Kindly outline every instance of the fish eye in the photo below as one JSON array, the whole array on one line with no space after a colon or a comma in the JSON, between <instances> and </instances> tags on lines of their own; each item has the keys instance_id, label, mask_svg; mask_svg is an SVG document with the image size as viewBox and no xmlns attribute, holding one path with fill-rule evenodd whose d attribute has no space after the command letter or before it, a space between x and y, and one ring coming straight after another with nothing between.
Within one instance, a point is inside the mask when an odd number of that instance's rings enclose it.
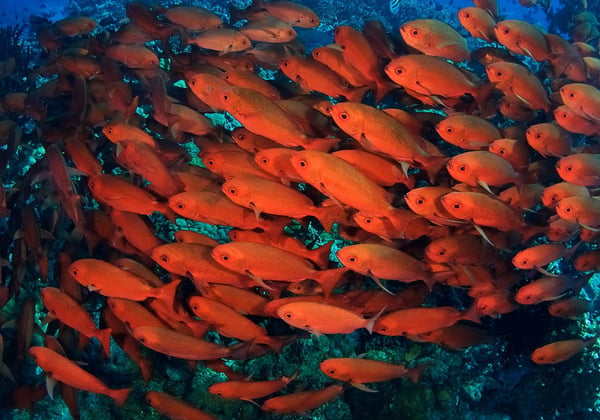
<instances>
[{"instance_id":1,"label":"fish eye","mask_svg":"<svg viewBox=\"0 0 600 420\"><path fill-rule=\"evenodd\" d=\"M571 213L572 209L571 207L568 207L564 208L565 213Z\"/></svg>"},{"instance_id":2,"label":"fish eye","mask_svg":"<svg viewBox=\"0 0 600 420\"><path fill-rule=\"evenodd\" d=\"M107 133L110 134L114 133L113 132L113 130L109 128L108 130L107 128Z\"/></svg>"},{"instance_id":3,"label":"fish eye","mask_svg":"<svg viewBox=\"0 0 600 420\"><path fill-rule=\"evenodd\" d=\"M554 194L553 196L552 194L551 201L554 202L558 200L558 195Z\"/></svg>"},{"instance_id":4,"label":"fish eye","mask_svg":"<svg viewBox=\"0 0 600 420\"><path fill-rule=\"evenodd\" d=\"M402 74L404 70L402 69L404 68L399 67L397 69L396 67L395 73L398 74Z\"/></svg>"},{"instance_id":5,"label":"fish eye","mask_svg":"<svg viewBox=\"0 0 600 420\"><path fill-rule=\"evenodd\" d=\"M527 265L528 261L529 260L522 260L521 263L521 265Z\"/></svg>"},{"instance_id":6,"label":"fish eye","mask_svg":"<svg viewBox=\"0 0 600 420\"><path fill-rule=\"evenodd\" d=\"M538 139L542 138L542 134L541 133L537 133L535 136L536 139Z\"/></svg>"},{"instance_id":7,"label":"fish eye","mask_svg":"<svg viewBox=\"0 0 600 420\"><path fill-rule=\"evenodd\" d=\"M340 116L339 114L340 119L344 120L348 119L348 114L344 112L345 113L340 113Z\"/></svg>"},{"instance_id":8,"label":"fish eye","mask_svg":"<svg viewBox=\"0 0 600 420\"><path fill-rule=\"evenodd\" d=\"M299 166L303 168L307 166L307 162L305 160L301 160L298 162Z\"/></svg>"},{"instance_id":9,"label":"fish eye","mask_svg":"<svg viewBox=\"0 0 600 420\"><path fill-rule=\"evenodd\" d=\"M231 195L237 195L237 189L235 188L229 188L229 190L228 190Z\"/></svg>"},{"instance_id":10,"label":"fish eye","mask_svg":"<svg viewBox=\"0 0 600 420\"><path fill-rule=\"evenodd\" d=\"M503 149L499 149L498 152L501 154L505 154L506 150L502 148Z\"/></svg>"},{"instance_id":11,"label":"fish eye","mask_svg":"<svg viewBox=\"0 0 600 420\"><path fill-rule=\"evenodd\" d=\"M567 95L572 99L574 99L576 95L575 94L574 92L571 92Z\"/></svg>"},{"instance_id":12,"label":"fish eye","mask_svg":"<svg viewBox=\"0 0 600 420\"><path fill-rule=\"evenodd\" d=\"M193 304L195 305L192 305L192 309L194 310L198 310L199 308L197 304Z\"/></svg>"},{"instance_id":13,"label":"fish eye","mask_svg":"<svg viewBox=\"0 0 600 420\"><path fill-rule=\"evenodd\" d=\"M215 395L220 396L222 396L222 392L220 391L219 391L215 393Z\"/></svg>"},{"instance_id":14,"label":"fish eye","mask_svg":"<svg viewBox=\"0 0 600 420\"><path fill-rule=\"evenodd\" d=\"M446 254L445 250L440 250L438 253L439 256L444 256Z\"/></svg>"},{"instance_id":15,"label":"fish eye","mask_svg":"<svg viewBox=\"0 0 600 420\"><path fill-rule=\"evenodd\" d=\"M356 262L357 258L355 256L351 256L346 259L350 262Z\"/></svg>"},{"instance_id":16,"label":"fish eye","mask_svg":"<svg viewBox=\"0 0 600 420\"><path fill-rule=\"evenodd\" d=\"M568 116L569 115L565 112L564 111L561 115L563 119L566 119Z\"/></svg>"},{"instance_id":17,"label":"fish eye","mask_svg":"<svg viewBox=\"0 0 600 420\"><path fill-rule=\"evenodd\" d=\"M564 169L567 169L565 170L569 172L572 171L572 166L568 166Z\"/></svg>"},{"instance_id":18,"label":"fish eye","mask_svg":"<svg viewBox=\"0 0 600 420\"><path fill-rule=\"evenodd\" d=\"M498 77L502 77L503 73L502 71L498 70L496 72L496 76Z\"/></svg>"},{"instance_id":19,"label":"fish eye","mask_svg":"<svg viewBox=\"0 0 600 420\"><path fill-rule=\"evenodd\" d=\"M467 169L466 165L460 165L458 168L458 170L463 172L467 170Z\"/></svg>"},{"instance_id":20,"label":"fish eye","mask_svg":"<svg viewBox=\"0 0 600 420\"><path fill-rule=\"evenodd\" d=\"M372 218L365 218L364 221L366 224L370 224L372 222Z\"/></svg>"},{"instance_id":21,"label":"fish eye","mask_svg":"<svg viewBox=\"0 0 600 420\"><path fill-rule=\"evenodd\" d=\"M383 326L379 328L379 331L383 332L387 331L387 327Z\"/></svg>"},{"instance_id":22,"label":"fish eye","mask_svg":"<svg viewBox=\"0 0 600 420\"><path fill-rule=\"evenodd\" d=\"M416 200L416 204L421 205L423 205L425 202L426 201L422 198L420 198Z\"/></svg>"},{"instance_id":23,"label":"fish eye","mask_svg":"<svg viewBox=\"0 0 600 420\"><path fill-rule=\"evenodd\" d=\"M511 30L508 28L504 28L503 32L506 36L507 35L511 33Z\"/></svg>"},{"instance_id":24,"label":"fish eye","mask_svg":"<svg viewBox=\"0 0 600 420\"><path fill-rule=\"evenodd\" d=\"M461 204L459 203L454 203L452 207L455 209L459 209L461 208Z\"/></svg>"},{"instance_id":25,"label":"fish eye","mask_svg":"<svg viewBox=\"0 0 600 420\"><path fill-rule=\"evenodd\" d=\"M463 14L464 17L468 19L471 16L470 13L467 12Z\"/></svg>"},{"instance_id":26,"label":"fish eye","mask_svg":"<svg viewBox=\"0 0 600 420\"><path fill-rule=\"evenodd\" d=\"M144 337L140 337L139 340L142 344L143 343L145 342L145 338Z\"/></svg>"},{"instance_id":27,"label":"fish eye","mask_svg":"<svg viewBox=\"0 0 600 420\"><path fill-rule=\"evenodd\" d=\"M284 315L285 317L289 319L292 318L292 313L288 312L287 311Z\"/></svg>"},{"instance_id":28,"label":"fish eye","mask_svg":"<svg viewBox=\"0 0 600 420\"><path fill-rule=\"evenodd\" d=\"M74 276L77 276L78 274L78 270L74 269L70 271L72 272L70 273Z\"/></svg>"},{"instance_id":29,"label":"fish eye","mask_svg":"<svg viewBox=\"0 0 600 420\"><path fill-rule=\"evenodd\" d=\"M290 64L289 63L287 60L283 60L281 64L282 64L282 66L286 67Z\"/></svg>"},{"instance_id":30,"label":"fish eye","mask_svg":"<svg viewBox=\"0 0 600 420\"><path fill-rule=\"evenodd\" d=\"M223 75L223 77L225 80L229 80L230 79L230 75L226 73L226 74Z\"/></svg>"},{"instance_id":31,"label":"fish eye","mask_svg":"<svg viewBox=\"0 0 600 420\"><path fill-rule=\"evenodd\" d=\"M243 140L245 139L245 135L241 133L240 133L235 137L239 140Z\"/></svg>"},{"instance_id":32,"label":"fish eye","mask_svg":"<svg viewBox=\"0 0 600 420\"><path fill-rule=\"evenodd\" d=\"M169 257L166 255L164 254L160 256L160 260L163 262L169 262Z\"/></svg>"},{"instance_id":33,"label":"fish eye","mask_svg":"<svg viewBox=\"0 0 600 420\"><path fill-rule=\"evenodd\" d=\"M453 128L451 127L447 127L446 130L447 133L451 133L453 132Z\"/></svg>"},{"instance_id":34,"label":"fish eye","mask_svg":"<svg viewBox=\"0 0 600 420\"><path fill-rule=\"evenodd\" d=\"M226 254L225 254L221 256L221 260L224 261L229 261L230 257Z\"/></svg>"},{"instance_id":35,"label":"fish eye","mask_svg":"<svg viewBox=\"0 0 600 420\"><path fill-rule=\"evenodd\" d=\"M211 166L214 165L214 160L212 159L208 159L206 162L206 164L211 165Z\"/></svg>"},{"instance_id":36,"label":"fish eye","mask_svg":"<svg viewBox=\"0 0 600 420\"><path fill-rule=\"evenodd\" d=\"M229 99L230 99L228 94L224 94L222 97L223 100L225 101L229 101Z\"/></svg>"},{"instance_id":37,"label":"fish eye","mask_svg":"<svg viewBox=\"0 0 600 420\"><path fill-rule=\"evenodd\" d=\"M419 31L418 29L414 29L411 31L411 35L413 36L417 36L419 35Z\"/></svg>"},{"instance_id":38,"label":"fish eye","mask_svg":"<svg viewBox=\"0 0 600 420\"><path fill-rule=\"evenodd\" d=\"M320 54L320 52L318 51L314 51L313 54L315 56L319 56Z\"/></svg>"},{"instance_id":39,"label":"fish eye","mask_svg":"<svg viewBox=\"0 0 600 420\"><path fill-rule=\"evenodd\" d=\"M335 374L336 370L335 372L335 369L330 369L329 368L328 373L332 375Z\"/></svg>"},{"instance_id":40,"label":"fish eye","mask_svg":"<svg viewBox=\"0 0 600 420\"><path fill-rule=\"evenodd\" d=\"M268 163L268 159L266 158L262 158L261 161L263 164L267 164Z\"/></svg>"},{"instance_id":41,"label":"fish eye","mask_svg":"<svg viewBox=\"0 0 600 420\"><path fill-rule=\"evenodd\" d=\"M176 208L181 210L185 209L185 207L184 203L179 202L177 203L176 204Z\"/></svg>"}]
</instances>

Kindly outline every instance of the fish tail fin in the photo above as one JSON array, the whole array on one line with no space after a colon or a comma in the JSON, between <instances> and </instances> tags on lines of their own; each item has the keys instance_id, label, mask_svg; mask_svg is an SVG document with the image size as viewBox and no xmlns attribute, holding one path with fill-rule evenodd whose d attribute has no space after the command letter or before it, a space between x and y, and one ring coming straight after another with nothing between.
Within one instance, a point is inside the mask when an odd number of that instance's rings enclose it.
<instances>
[{"instance_id":1,"label":"fish tail fin","mask_svg":"<svg viewBox=\"0 0 600 420\"><path fill-rule=\"evenodd\" d=\"M353 102L362 102L363 98L370 89L368 86L363 86L365 87L349 88L347 92L344 96L348 101Z\"/></svg>"},{"instance_id":2,"label":"fish tail fin","mask_svg":"<svg viewBox=\"0 0 600 420\"><path fill-rule=\"evenodd\" d=\"M313 216L317 218L325 230L325 231L330 232L332 227L334 223L340 219L343 219L343 216L345 213L343 209L336 205L332 205L334 206L318 207L315 208Z\"/></svg>"},{"instance_id":3,"label":"fish tail fin","mask_svg":"<svg viewBox=\"0 0 600 420\"><path fill-rule=\"evenodd\" d=\"M302 146L307 150L313 150L318 151L327 152L332 149L334 145L338 143L338 139L334 138L307 138L307 141Z\"/></svg>"},{"instance_id":4,"label":"fish tail fin","mask_svg":"<svg viewBox=\"0 0 600 420\"><path fill-rule=\"evenodd\" d=\"M140 369L142 377L145 383L147 383L150 381L152 373L151 371L152 363L150 360L145 359L141 359L138 361L138 365Z\"/></svg>"},{"instance_id":5,"label":"fish tail fin","mask_svg":"<svg viewBox=\"0 0 600 420\"><path fill-rule=\"evenodd\" d=\"M119 407L122 407L129 396L129 395L132 390L132 388L126 388L122 389L118 389L118 390L111 389L109 395L115 402Z\"/></svg>"},{"instance_id":6,"label":"fish tail fin","mask_svg":"<svg viewBox=\"0 0 600 420\"><path fill-rule=\"evenodd\" d=\"M287 337L282 338L266 336L264 341L260 342L267 345L274 351L278 354L282 353L283 348L290 343Z\"/></svg>"},{"instance_id":7,"label":"fish tail fin","mask_svg":"<svg viewBox=\"0 0 600 420\"><path fill-rule=\"evenodd\" d=\"M105 355L109 360L110 358L110 343L111 335L112 331L111 328L105 328L107 329L102 329L97 331L95 337L99 340Z\"/></svg>"},{"instance_id":8,"label":"fish tail fin","mask_svg":"<svg viewBox=\"0 0 600 420\"><path fill-rule=\"evenodd\" d=\"M164 301L167 305L167 307L172 308L175 300L175 296L177 291L177 288L182 280L178 279L171 282L157 289L156 298Z\"/></svg>"},{"instance_id":9,"label":"fish tail fin","mask_svg":"<svg viewBox=\"0 0 600 420\"><path fill-rule=\"evenodd\" d=\"M467 310L463 311L460 315L459 320L466 320L479 324L481 323L479 312L478 312L476 304L472 304Z\"/></svg>"},{"instance_id":10,"label":"fish tail fin","mask_svg":"<svg viewBox=\"0 0 600 420\"><path fill-rule=\"evenodd\" d=\"M400 87L396 84L384 78L380 78L374 82L376 83L375 91L375 102L378 103L390 92L395 89L397 89Z\"/></svg>"},{"instance_id":11,"label":"fish tail fin","mask_svg":"<svg viewBox=\"0 0 600 420\"><path fill-rule=\"evenodd\" d=\"M331 241L326 244L312 250L309 250L308 258L316 264L319 268L323 270L327 269L330 260L329 258L333 241Z\"/></svg>"},{"instance_id":12,"label":"fish tail fin","mask_svg":"<svg viewBox=\"0 0 600 420\"><path fill-rule=\"evenodd\" d=\"M496 86L494 83L484 83L477 86L471 93L475 100L480 110L487 110L490 103L490 98L491 98Z\"/></svg>"},{"instance_id":13,"label":"fish tail fin","mask_svg":"<svg viewBox=\"0 0 600 420\"><path fill-rule=\"evenodd\" d=\"M334 288L338 284L342 277L349 269L345 267L339 267L341 268L330 269L321 271L317 271L314 279L321 285L324 294L325 300L328 300Z\"/></svg>"},{"instance_id":14,"label":"fish tail fin","mask_svg":"<svg viewBox=\"0 0 600 420\"><path fill-rule=\"evenodd\" d=\"M422 162L423 166L423 170L427 173L429 181L435 186L435 179L438 173L443 169L450 158L443 156L428 157L424 162Z\"/></svg>"},{"instance_id":15,"label":"fish tail fin","mask_svg":"<svg viewBox=\"0 0 600 420\"><path fill-rule=\"evenodd\" d=\"M424 371L429 365L429 363L423 363L409 370L408 374L405 376L408 378L415 384L419 381L420 377Z\"/></svg>"}]
</instances>

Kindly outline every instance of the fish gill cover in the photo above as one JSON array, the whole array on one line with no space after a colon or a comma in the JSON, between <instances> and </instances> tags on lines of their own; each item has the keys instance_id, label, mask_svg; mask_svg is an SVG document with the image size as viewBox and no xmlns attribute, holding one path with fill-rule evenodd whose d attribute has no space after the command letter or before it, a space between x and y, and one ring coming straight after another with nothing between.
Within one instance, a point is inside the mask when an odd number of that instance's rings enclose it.
<instances>
[{"instance_id":1,"label":"fish gill cover","mask_svg":"<svg viewBox=\"0 0 600 420\"><path fill-rule=\"evenodd\" d=\"M0 326L0 418L177 418L452 419L599 418L600 388L597 309L600 225L600 151L600 109L597 1L547 3L543 1L452 3L400 1L366 3L325 1L311 2L98 3L71 1L65 4L27 2L26 19L16 13L0 30Z\"/></svg>"}]
</instances>

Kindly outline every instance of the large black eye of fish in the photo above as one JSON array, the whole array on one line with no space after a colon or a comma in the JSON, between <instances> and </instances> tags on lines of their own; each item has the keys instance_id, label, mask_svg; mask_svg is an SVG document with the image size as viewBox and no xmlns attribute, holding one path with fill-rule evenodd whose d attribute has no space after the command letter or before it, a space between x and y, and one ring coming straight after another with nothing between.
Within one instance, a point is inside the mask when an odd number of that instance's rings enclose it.
<instances>
[{"instance_id":1,"label":"large black eye of fish","mask_svg":"<svg viewBox=\"0 0 600 420\"><path fill-rule=\"evenodd\" d=\"M209 165L214 165L214 160L210 159L206 161L206 164Z\"/></svg>"},{"instance_id":2,"label":"large black eye of fish","mask_svg":"<svg viewBox=\"0 0 600 420\"><path fill-rule=\"evenodd\" d=\"M287 60L283 60L285 61L282 61L281 65L285 67L286 67L290 64L289 63Z\"/></svg>"},{"instance_id":3,"label":"large black eye of fish","mask_svg":"<svg viewBox=\"0 0 600 420\"><path fill-rule=\"evenodd\" d=\"M180 203L176 203L176 204L177 209L181 209L179 210L185 209L185 207L184 203L178 202Z\"/></svg>"},{"instance_id":4,"label":"large black eye of fish","mask_svg":"<svg viewBox=\"0 0 600 420\"><path fill-rule=\"evenodd\" d=\"M263 164L267 164L268 163L268 159L264 158L262 158L261 161Z\"/></svg>"},{"instance_id":5,"label":"large black eye of fish","mask_svg":"<svg viewBox=\"0 0 600 420\"><path fill-rule=\"evenodd\" d=\"M402 74L404 70L402 69L404 68L399 67L397 69L396 67L395 73L398 74Z\"/></svg>"},{"instance_id":6,"label":"large black eye of fish","mask_svg":"<svg viewBox=\"0 0 600 420\"><path fill-rule=\"evenodd\" d=\"M453 128L451 127L447 127L446 130L447 133L451 133L453 132Z\"/></svg>"},{"instance_id":7,"label":"large black eye of fish","mask_svg":"<svg viewBox=\"0 0 600 420\"><path fill-rule=\"evenodd\" d=\"M145 338L144 337L140 337L139 340L140 342L144 343L145 342Z\"/></svg>"},{"instance_id":8,"label":"large black eye of fish","mask_svg":"<svg viewBox=\"0 0 600 420\"><path fill-rule=\"evenodd\" d=\"M496 71L496 75L497 77L501 77L503 76L503 72L499 70Z\"/></svg>"},{"instance_id":9,"label":"large black eye of fish","mask_svg":"<svg viewBox=\"0 0 600 420\"><path fill-rule=\"evenodd\" d=\"M572 99L574 99L576 96L574 92L571 92L567 95Z\"/></svg>"},{"instance_id":10,"label":"large black eye of fish","mask_svg":"<svg viewBox=\"0 0 600 420\"><path fill-rule=\"evenodd\" d=\"M228 190L231 195L237 195L237 189L236 189L232 187L233 188L229 188L229 190Z\"/></svg>"},{"instance_id":11,"label":"large black eye of fish","mask_svg":"<svg viewBox=\"0 0 600 420\"><path fill-rule=\"evenodd\" d=\"M411 31L411 35L413 36L417 36L419 35L419 31L418 29L414 29Z\"/></svg>"},{"instance_id":12,"label":"large black eye of fish","mask_svg":"<svg viewBox=\"0 0 600 420\"><path fill-rule=\"evenodd\" d=\"M425 202L426 201L422 198L420 198L416 200L416 204L421 205L423 205Z\"/></svg>"},{"instance_id":13,"label":"large black eye of fish","mask_svg":"<svg viewBox=\"0 0 600 420\"><path fill-rule=\"evenodd\" d=\"M444 256L445 254L445 250L440 250L438 253L439 256Z\"/></svg>"},{"instance_id":14,"label":"large black eye of fish","mask_svg":"<svg viewBox=\"0 0 600 420\"><path fill-rule=\"evenodd\" d=\"M537 133L535 136L536 139L538 139L542 138L542 134L541 133Z\"/></svg>"},{"instance_id":15,"label":"large black eye of fish","mask_svg":"<svg viewBox=\"0 0 600 420\"><path fill-rule=\"evenodd\" d=\"M288 312L284 314L285 317L289 319L292 318L292 313Z\"/></svg>"},{"instance_id":16,"label":"large black eye of fish","mask_svg":"<svg viewBox=\"0 0 600 420\"><path fill-rule=\"evenodd\" d=\"M165 263L169 261L169 257L168 256L163 254L163 255L160 256L160 260L163 262L165 262Z\"/></svg>"},{"instance_id":17,"label":"large black eye of fish","mask_svg":"<svg viewBox=\"0 0 600 420\"><path fill-rule=\"evenodd\" d=\"M461 208L461 204L459 203L454 203L452 207L455 209L459 209Z\"/></svg>"},{"instance_id":18,"label":"large black eye of fish","mask_svg":"<svg viewBox=\"0 0 600 420\"><path fill-rule=\"evenodd\" d=\"M504 28L503 33L506 35L510 34L511 30L508 28Z\"/></svg>"},{"instance_id":19,"label":"large black eye of fish","mask_svg":"<svg viewBox=\"0 0 600 420\"><path fill-rule=\"evenodd\" d=\"M467 170L467 169L466 165L460 165L458 168L458 170L463 172Z\"/></svg>"},{"instance_id":20,"label":"large black eye of fish","mask_svg":"<svg viewBox=\"0 0 600 420\"><path fill-rule=\"evenodd\" d=\"M364 219L365 223L370 224L372 221L372 219L370 218L366 218Z\"/></svg>"},{"instance_id":21,"label":"large black eye of fish","mask_svg":"<svg viewBox=\"0 0 600 420\"><path fill-rule=\"evenodd\" d=\"M330 369L329 368L328 373L331 375L335 374L336 370L335 372L335 369Z\"/></svg>"},{"instance_id":22,"label":"large black eye of fish","mask_svg":"<svg viewBox=\"0 0 600 420\"><path fill-rule=\"evenodd\" d=\"M229 101L230 97L229 99L229 95L225 94L222 96L222 99L225 101Z\"/></svg>"},{"instance_id":23,"label":"large black eye of fish","mask_svg":"<svg viewBox=\"0 0 600 420\"><path fill-rule=\"evenodd\" d=\"M573 210L572 209L571 207L567 207L564 209L565 213L569 213Z\"/></svg>"},{"instance_id":24,"label":"large black eye of fish","mask_svg":"<svg viewBox=\"0 0 600 420\"><path fill-rule=\"evenodd\" d=\"M346 113L340 113L340 116L339 114L340 119L344 120L348 119L348 114Z\"/></svg>"},{"instance_id":25,"label":"large black eye of fish","mask_svg":"<svg viewBox=\"0 0 600 420\"><path fill-rule=\"evenodd\" d=\"M72 272L70 273L74 276L77 276L78 274L78 270L74 269L70 271Z\"/></svg>"},{"instance_id":26,"label":"large black eye of fish","mask_svg":"<svg viewBox=\"0 0 600 420\"><path fill-rule=\"evenodd\" d=\"M358 259L354 256L350 256L349 258L348 256L348 261L350 262L354 262Z\"/></svg>"},{"instance_id":27,"label":"large black eye of fish","mask_svg":"<svg viewBox=\"0 0 600 420\"><path fill-rule=\"evenodd\" d=\"M572 171L573 167L572 169L572 166L568 166L564 169L567 169L565 170L569 172Z\"/></svg>"},{"instance_id":28,"label":"large black eye of fish","mask_svg":"<svg viewBox=\"0 0 600 420\"><path fill-rule=\"evenodd\" d=\"M299 161L299 166L303 168L307 166L307 162L304 160Z\"/></svg>"},{"instance_id":29,"label":"large black eye of fish","mask_svg":"<svg viewBox=\"0 0 600 420\"><path fill-rule=\"evenodd\" d=\"M228 255L224 254L226 255L222 255L221 258L221 260L225 261L229 261L229 259L230 259Z\"/></svg>"}]
</instances>

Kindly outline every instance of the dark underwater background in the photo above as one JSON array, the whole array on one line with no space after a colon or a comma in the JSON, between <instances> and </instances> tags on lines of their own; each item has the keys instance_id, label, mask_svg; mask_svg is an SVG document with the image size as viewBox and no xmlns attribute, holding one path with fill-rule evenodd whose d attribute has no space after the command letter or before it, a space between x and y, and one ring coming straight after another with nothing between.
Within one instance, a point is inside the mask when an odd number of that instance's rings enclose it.
<instances>
[{"instance_id":1,"label":"dark underwater background","mask_svg":"<svg viewBox=\"0 0 600 420\"><path fill-rule=\"evenodd\" d=\"M535 348L551 341L595 335L599 330L600 317L596 304L600 283L596 274L579 295L592 301L594 310L576 321L549 317L545 306L523 307L496 320L486 319L483 323L494 336L493 342L473 346L463 351L454 351L429 343L416 343L400 337L370 336L363 330L347 335L307 336L284 348L281 354L270 354L248 361L230 363L231 368L254 378L273 378L299 371L295 389L317 389L333 383L317 367L325 358L354 356L365 353L370 358L414 366L425 362L429 365L416 385L404 378L371 385L379 392L369 393L350 387L340 397L313 411L304 414L283 416L266 413L246 401L224 401L206 392L209 385L226 379L224 375L207 368L200 361L194 370L185 361L148 351L146 355L153 361L153 375L150 383L144 383L135 364L113 343L111 360L99 361L100 347L93 341L89 354L79 355L87 364L85 368L115 388L133 386L134 390L124 407L118 409L108 397L79 391L79 413L81 419L165 419L145 403L144 394L148 389L168 392L222 419L290 419L301 418L330 420L357 419L471 419L476 420L541 419L600 419L600 347L597 343L567 361L554 365L536 365L529 358ZM126 19L124 1L65 0L56 2L36 0L3 0L0 6L0 62L14 56L22 76L48 58L35 38L36 27L73 15L83 15L93 18L99 25L94 33L116 30ZM9 321L16 319L25 299L30 296L35 302L35 318L38 325L46 312L35 291L51 283L36 283L35 269L29 265L25 291L0 309L0 332L4 338L4 359L13 368L14 382L0 375L0 419L70 419L72 415L57 391L51 400L38 389L44 386L43 373L27 355L15 355L14 328ZM472 6L472 2L455 0L439 1L401 0L398 14L391 14L388 1L304 0L321 18L321 25L314 29L297 28L298 36L308 50L333 42L333 31L338 24L361 28L366 19L379 19L390 33L397 35L398 27L406 21L428 17L446 22L468 38L470 50L483 46L484 42L470 37L459 25L455 12L463 7ZM570 17L582 10L579 1L553 0L548 8L535 7L527 8L513 0L499 1L501 19L521 19L568 38ZM16 151L10 168L0 168L4 188L13 188L31 166L42 159L44 151L40 144L24 143ZM155 1L165 7L183 4L202 6L227 18L228 1ZM6 219L0 222L0 257L12 262L10 228ZM28 407L15 408L13 392L24 385L31 387L29 393L39 395L39 400ZM175 229L159 219L155 229L167 239ZM221 241L226 240L226 230L197 228ZM19 118L26 139L35 129L33 122ZM97 320L102 301L95 299L87 306ZM455 304L465 297L437 296L437 302ZM600 16L599 1L589 0L588 9ZM43 333L36 331L32 341L41 346ZM56 267L57 247L53 246L50 265ZM19 84L15 83L0 86L14 92ZM247 7L250 2L233 1L237 8ZM10 278L9 267L0 268L5 279ZM334 236L337 248L345 240ZM0 90L0 98L9 92ZM596 243L586 249L596 249Z\"/></svg>"}]
</instances>

